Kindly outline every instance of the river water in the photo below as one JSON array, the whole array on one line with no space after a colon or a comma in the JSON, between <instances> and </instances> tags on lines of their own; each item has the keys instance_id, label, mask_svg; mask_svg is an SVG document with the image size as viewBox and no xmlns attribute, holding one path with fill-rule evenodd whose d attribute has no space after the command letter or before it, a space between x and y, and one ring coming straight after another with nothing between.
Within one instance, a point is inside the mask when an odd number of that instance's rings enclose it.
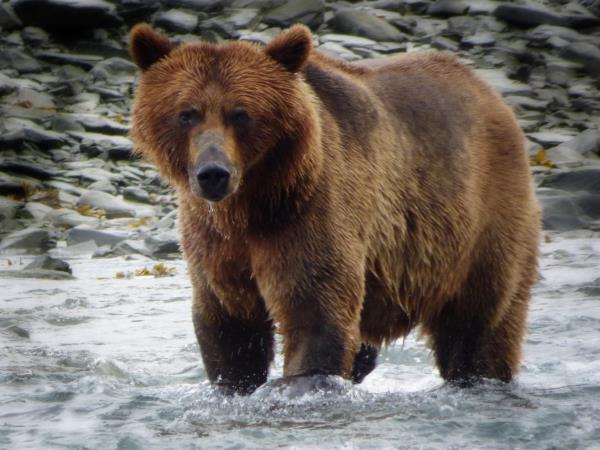
<instances>
[{"instance_id":1,"label":"river water","mask_svg":"<svg viewBox=\"0 0 600 450\"><path fill-rule=\"evenodd\" d=\"M542 246L541 279L534 291L522 370L516 381L508 385L491 382L466 390L445 386L436 371L429 350L412 335L383 351L378 368L358 387L331 380L337 389L296 396L277 387L272 381L250 397L225 398L215 394L206 381L191 324L190 309L191 292L183 261L165 263L176 270L175 276L160 278L145 276L115 278L116 272L130 272L155 263L145 259L93 259L83 256L69 259L76 280L60 281L0 277L0 449L201 449L205 448L374 449L400 448L431 449L600 449L600 233L582 232L569 234L548 234ZM28 259L11 256L0 259L1 269L18 270ZM281 377L282 361L278 354L270 379Z\"/></svg>"}]
</instances>

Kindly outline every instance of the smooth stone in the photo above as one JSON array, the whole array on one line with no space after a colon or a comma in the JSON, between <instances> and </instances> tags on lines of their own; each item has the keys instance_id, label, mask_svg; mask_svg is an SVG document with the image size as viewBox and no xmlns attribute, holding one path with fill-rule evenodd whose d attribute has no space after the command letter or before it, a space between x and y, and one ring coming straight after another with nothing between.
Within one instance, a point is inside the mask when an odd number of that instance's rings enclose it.
<instances>
[{"instance_id":1,"label":"smooth stone","mask_svg":"<svg viewBox=\"0 0 600 450\"><path fill-rule=\"evenodd\" d=\"M121 0L120 2L118 11L120 16L128 23L136 23L142 21L160 8L160 0Z\"/></svg>"},{"instance_id":2,"label":"smooth stone","mask_svg":"<svg viewBox=\"0 0 600 450\"><path fill-rule=\"evenodd\" d=\"M316 28L323 23L323 16L325 8L325 4L323 0L286 0L284 3L276 7L265 12L263 18L263 22L271 26L286 27L296 23L302 23L312 28Z\"/></svg>"},{"instance_id":3,"label":"smooth stone","mask_svg":"<svg viewBox=\"0 0 600 450\"><path fill-rule=\"evenodd\" d=\"M366 12L357 10L345 9L340 9L330 21L329 25L337 32L361 36L377 41L406 41L406 36L393 26L381 19Z\"/></svg>"},{"instance_id":4,"label":"smooth stone","mask_svg":"<svg viewBox=\"0 0 600 450\"><path fill-rule=\"evenodd\" d=\"M490 33L477 33L468 37L464 37L461 41L461 45L468 48L480 46L485 47L494 45L496 42L496 38Z\"/></svg>"},{"instance_id":5,"label":"smooth stone","mask_svg":"<svg viewBox=\"0 0 600 450\"><path fill-rule=\"evenodd\" d=\"M85 128L79 123L75 119L65 115L57 115L52 118L52 130L61 133L68 131L85 131Z\"/></svg>"},{"instance_id":6,"label":"smooth stone","mask_svg":"<svg viewBox=\"0 0 600 450\"><path fill-rule=\"evenodd\" d=\"M66 235L68 246L73 245L80 244L85 242L92 241L98 246L108 245L111 246L115 245L124 240L127 239L127 232L119 230L98 230L88 225L79 225L69 230Z\"/></svg>"},{"instance_id":7,"label":"smooth stone","mask_svg":"<svg viewBox=\"0 0 600 450\"><path fill-rule=\"evenodd\" d=\"M63 65L67 64L82 68L87 70L92 68L93 66L104 59L98 55L78 54L70 53L70 54L48 51L36 52L36 57L41 60L55 64L59 64Z\"/></svg>"},{"instance_id":8,"label":"smooth stone","mask_svg":"<svg viewBox=\"0 0 600 450\"><path fill-rule=\"evenodd\" d=\"M600 76L600 48L598 44L599 43L593 44L586 42L577 42L568 45L562 49L560 53L563 57L577 62L583 65L586 71L595 76Z\"/></svg>"},{"instance_id":9,"label":"smooth stone","mask_svg":"<svg viewBox=\"0 0 600 450\"><path fill-rule=\"evenodd\" d=\"M455 52L459 51L459 46L454 40L441 36L436 36L430 44L432 48L439 50L443 50Z\"/></svg>"},{"instance_id":10,"label":"smooth stone","mask_svg":"<svg viewBox=\"0 0 600 450\"><path fill-rule=\"evenodd\" d=\"M198 11L212 12L221 10L230 3L230 0L163 0L163 2L166 6L174 8L183 8Z\"/></svg>"},{"instance_id":11,"label":"smooth stone","mask_svg":"<svg viewBox=\"0 0 600 450\"><path fill-rule=\"evenodd\" d=\"M16 70L20 73L31 73L40 72L44 69L37 60L23 52L13 48L0 48L0 69L12 69Z\"/></svg>"},{"instance_id":12,"label":"smooth stone","mask_svg":"<svg viewBox=\"0 0 600 450\"><path fill-rule=\"evenodd\" d=\"M527 135L530 139L546 148L555 146L567 141L573 138L572 135L563 133L559 131L541 131L539 132L528 133Z\"/></svg>"},{"instance_id":13,"label":"smooth stone","mask_svg":"<svg viewBox=\"0 0 600 450\"><path fill-rule=\"evenodd\" d=\"M3 30L9 31L22 26L22 23L16 15L10 5L6 3L0 3L0 28Z\"/></svg>"},{"instance_id":14,"label":"smooth stone","mask_svg":"<svg viewBox=\"0 0 600 450\"><path fill-rule=\"evenodd\" d=\"M30 335L29 331L21 327L14 325L4 328L3 331L6 332L11 333L19 337L29 339ZM6 273L9 272L13 272L11 271L1 271Z\"/></svg>"},{"instance_id":15,"label":"smooth stone","mask_svg":"<svg viewBox=\"0 0 600 450\"><path fill-rule=\"evenodd\" d=\"M89 185L87 189L94 190L95 190L107 193L111 195L116 195L117 193L117 189L110 181L106 179L102 179L94 182Z\"/></svg>"},{"instance_id":16,"label":"smooth stone","mask_svg":"<svg viewBox=\"0 0 600 450\"><path fill-rule=\"evenodd\" d=\"M427 14L444 18L466 14L468 10L468 5L461 1L457 0L437 0L427 8Z\"/></svg>"},{"instance_id":17,"label":"smooth stone","mask_svg":"<svg viewBox=\"0 0 600 450\"><path fill-rule=\"evenodd\" d=\"M97 28L117 26L123 23L122 19L117 15L115 6L110 2L102 0L12 0L11 5L19 18L24 24L38 26L45 29L62 33Z\"/></svg>"},{"instance_id":18,"label":"smooth stone","mask_svg":"<svg viewBox=\"0 0 600 450\"><path fill-rule=\"evenodd\" d=\"M100 80L107 81L114 84L124 81L133 81L137 68L131 61L118 57L112 57L101 61L94 65L89 74L97 81Z\"/></svg>"},{"instance_id":19,"label":"smooth stone","mask_svg":"<svg viewBox=\"0 0 600 450\"><path fill-rule=\"evenodd\" d=\"M0 72L0 95L4 95L9 94L17 90L19 86L18 83L17 83L7 76Z\"/></svg>"},{"instance_id":20,"label":"smooth stone","mask_svg":"<svg viewBox=\"0 0 600 450\"><path fill-rule=\"evenodd\" d=\"M589 129L576 136L575 138L571 139L548 151L564 149L568 149L576 153L581 156L588 157L595 156L600 157L600 130L595 130Z\"/></svg>"},{"instance_id":21,"label":"smooth stone","mask_svg":"<svg viewBox=\"0 0 600 450\"><path fill-rule=\"evenodd\" d=\"M131 217L136 217L136 209L122 199L102 191L88 190L80 197L77 203L77 206L89 205L93 208L103 210L106 214L106 218Z\"/></svg>"},{"instance_id":22,"label":"smooth stone","mask_svg":"<svg viewBox=\"0 0 600 450\"><path fill-rule=\"evenodd\" d=\"M175 230L165 232L157 235L149 236L144 240L146 246L151 254L152 257L159 258L163 258L172 255L177 256L181 254L179 235Z\"/></svg>"},{"instance_id":23,"label":"smooth stone","mask_svg":"<svg viewBox=\"0 0 600 450\"><path fill-rule=\"evenodd\" d=\"M527 85L510 79L501 71L494 69L476 69L475 71L482 79L488 83L502 95L522 95L527 96L532 94L532 89Z\"/></svg>"},{"instance_id":24,"label":"smooth stone","mask_svg":"<svg viewBox=\"0 0 600 450\"><path fill-rule=\"evenodd\" d=\"M54 280L67 280L74 279L74 277L68 273L54 270L34 269L30 270L10 271L0 271L0 277L3 278L39 279Z\"/></svg>"},{"instance_id":25,"label":"smooth stone","mask_svg":"<svg viewBox=\"0 0 600 450\"><path fill-rule=\"evenodd\" d=\"M20 183L14 180L8 179L0 179L0 196L12 196L16 197L21 198L25 196L25 190L24 186Z\"/></svg>"},{"instance_id":26,"label":"smooth stone","mask_svg":"<svg viewBox=\"0 0 600 450\"><path fill-rule=\"evenodd\" d=\"M118 243L111 247L104 246L99 248L92 256L94 258L125 256L135 254L140 254L146 256L151 256L143 241L129 239Z\"/></svg>"},{"instance_id":27,"label":"smooth stone","mask_svg":"<svg viewBox=\"0 0 600 450\"><path fill-rule=\"evenodd\" d=\"M348 47L373 47L377 45L377 42L371 39L355 36L344 34L327 33L320 36L318 40L322 43L333 42Z\"/></svg>"},{"instance_id":28,"label":"smooth stone","mask_svg":"<svg viewBox=\"0 0 600 450\"><path fill-rule=\"evenodd\" d=\"M15 96L13 96L12 103L20 106L24 108L28 108L50 110L56 110L56 105L52 96L44 92L39 92L35 90L27 88L20 88Z\"/></svg>"},{"instance_id":29,"label":"smooth stone","mask_svg":"<svg viewBox=\"0 0 600 450\"><path fill-rule=\"evenodd\" d=\"M23 230L11 233L4 237L0 243L0 252L11 252L11 253L23 251L27 253L36 254L45 253L50 246L50 236L48 231L34 227L30 227Z\"/></svg>"},{"instance_id":30,"label":"smooth stone","mask_svg":"<svg viewBox=\"0 0 600 450\"><path fill-rule=\"evenodd\" d=\"M498 6L494 11L493 15L517 27L528 28L543 24L573 27L574 29L581 28L598 26L600 23L600 19L588 14L561 14L548 8L543 5L535 3L523 4L507 4L505 3Z\"/></svg>"},{"instance_id":31,"label":"smooth stone","mask_svg":"<svg viewBox=\"0 0 600 450\"><path fill-rule=\"evenodd\" d=\"M39 128L26 127L24 128L9 132L0 134L0 148L22 148L25 143L31 143L42 149L56 148L62 146L66 141L60 134Z\"/></svg>"},{"instance_id":32,"label":"smooth stone","mask_svg":"<svg viewBox=\"0 0 600 450\"><path fill-rule=\"evenodd\" d=\"M317 48L320 51L331 56L343 59L349 61L353 61L361 59L357 54L351 51L342 45L334 42L326 42Z\"/></svg>"},{"instance_id":33,"label":"smooth stone","mask_svg":"<svg viewBox=\"0 0 600 450\"><path fill-rule=\"evenodd\" d=\"M552 173L543 178L540 184L541 187L547 187L575 192L578 191L583 191L596 194L600 194L600 168L579 168L581 169L568 170Z\"/></svg>"},{"instance_id":34,"label":"smooth stone","mask_svg":"<svg viewBox=\"0 0 600 450\"><path fill-rule=\"evenodd\" d=\"M98 225L100 221L96 217L84 216L76 211L63 208L59 209L52 209L47 215L48 218L55 227L68 227L70 228L85 224L94 227Z\"/></svg>"},{"instance_id":35,"label":"smooth stone","mask_svg":"<svg viewBox=\"0 0 600 450\"><path fill-rule=\"evenodd\" d=\"M21 212L20 216L23 217L31 218L39 222L43 221L47 216L50 211L53 209L49 206L39 202L27 202L24 208Z\"/></svg>"},{"instance_id":36,"label":"smooth stone","mask_svg":"<svg viewBox=\"0 0 600 450\"><path fill-rule=\"evenodd\" d=\"M15 217L17 210L22 204L22 203L6 197L0 196L0 225L11 220Z\"/></svg>"},{"instance_id":37,"label":"smooth stone","mask_svg":"<svg viewBox=\"0 0 600 450\"><path fill-rule=\"evenodd\" d=\"M198 24L198 20L197 16L176 9L172 9L167 11L157 13L154 17L153 22L154 26L162 28L167 31L188 33L194 31Z\"/></svg>"},{"instance_id":38,"label":"smooth stone","mask_svg":"<svg viewBox=\"0 0 600 450\"><path fill-rule=\"evenodd\" d=\"M38 27L28 26L21 31L21 36L24 42L31 46L38 46L45 43L49 42L49 35L42 29Z\"/></svg>"},{"instance_id":39,"label":"smooth stone","mask_svg":"<svg viewBox=\"0 0 600 450\"><path fill-rule=\"evenodd\" d=\"M567 196L538 196L540 202L542 207L542 225L544 230L566 231L587 228L588 222L580 218L581 212L572 199Z\"/></svg>"},{"instance_id":40,"label":"smooth stone","mask_svg":"<svg viewBox=\"0 0 600 450\"><path fill-rule=\"evenodd\" d=\"M522 96L510 95L503 98L510 105L514 107L528 110L545 111L549 103L549 101L540 100Z\"/></svg>"},{"instance_id":41,"label":"smooth stone","mask_svg":"<svg viewBox=\"0 0 600 450\"><path fill-rule=\"evenodd\" d=\"M81 196L84 191L85 190L72 184L61 181L55 180L51 180L44 183L44 184L49 187L57 190L62 193L66 193L77 196L77 197Z\"/></svg>"},{"instance_id":42,"label":"smooth stone","mask_svg":"<svg viewBox=\"0 0 600 450\"><path fill-rule=\"evenodd\" d=\"M91 256L98 248L96 244L92 239L78 244L69 245L64 247L58 247L51 250L47 253L51 256L60 258L71 257Z\"/></svg>"},{"instance_id":43,"label":"smooth stone","mask_svg":"<svg viewBox=\"0 0 600 450\"><path fill-rule=\"evenodd\" d=\"M0 171L22 175L26 175L38 179L43 180L47 180L55 176L57 172L53 170L52 171L44 169L43 167L33 164L25 162L20 162L6 161L4 162L0 162Z\"/></svg>"},{"instance_id":44,"label":"smooth stone","mask_svg":"<svg viewBox=\"0 0 600 450\"><path fill-rule=\"evenodd\" d=\"M36 257L33 261L26 266L23 270L41 269L65 272L72 274L72 270L67 262L63 260L46 255L41 255Z\"/></svg>"},{"instance_id":45,"label":"smooth stone","mask_svg":"<svg viewBox=\"0 0 600 450\"><path fill-rule=\"evenodd\" d=\"M122 195L125 200L133 201L135 202L142 203L151 204L152 202L147 192L140 188L134 186L130 186L123 189Z\"/></svg>"}]
</instances>

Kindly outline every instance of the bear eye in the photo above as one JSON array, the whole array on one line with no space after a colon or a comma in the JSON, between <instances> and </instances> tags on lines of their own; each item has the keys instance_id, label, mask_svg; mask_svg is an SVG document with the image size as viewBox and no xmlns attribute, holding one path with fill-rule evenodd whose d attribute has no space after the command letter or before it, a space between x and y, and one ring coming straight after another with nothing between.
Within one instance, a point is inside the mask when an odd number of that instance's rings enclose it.
<instances>
[{"instance_id":1,"label":"bear eye","mask_svg":"<svg viewBox=\"0 0 600 450\"><path fill-rule=\"evenodd\" d=\"M184 128L188 128L192 127L198 123L200 119L200 114L197 110L191 109L187 109L189 110L184 110L179 113L178 117L178 121L180 125Z\"/></svg>"},{"instance_id":2,"label":"bear eye","mask_svg":"<svg viewBox=\"0 0 600 450\"><path fill-rule=\"evenodd\" d=\"M250 116L245 110L241 109L234 109L228 116L228 121L230 125L236 128L244 128L249 124L250 120Z\"/></svg>"}]
</instances>

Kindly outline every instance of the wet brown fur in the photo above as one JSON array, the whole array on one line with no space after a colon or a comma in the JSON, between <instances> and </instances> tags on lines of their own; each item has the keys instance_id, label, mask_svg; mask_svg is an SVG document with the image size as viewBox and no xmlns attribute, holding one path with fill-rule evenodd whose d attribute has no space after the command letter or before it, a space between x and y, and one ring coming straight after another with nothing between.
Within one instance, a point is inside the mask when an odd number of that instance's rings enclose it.
<instances>
[{"instance_id":1,"label":"wet brown fur","mask_svg":"<svg viewBox=\"0 0 600 450\"><path fill-rule=\"evenodd\" d=\"M509 380L518 369L530 287L536 278L539 215L531 184L523 137L512 113L499 97L454 57L440 53L398 55L383 60L350 64L329 58L310 48L310 31L297 25L264 48L241 42L216 45L201 43L166 49L164 40L143 24L131 32L131 53L143 71L136 94L132 134L136 146L177 189L182 244L194 290L193 317L205 364L211 381L247 393L264 382L273 353L273 324L284 337L285 376L325 373L350 377L361 342L376 347L407 335L417 324L430 339L441 374L446 380L461 381L480 376ZM192 137L213 130L223 132L225 152L239 170L240 184L234 194L211 206L190 191L186 170L194 156ZM254 127L248 135L239 136L225 124L221 112L242 101L251 112ZM181 107L192 104L207 111L200 126L188 135L177 130L173 120Z\"/></svg>"}]
</instances>

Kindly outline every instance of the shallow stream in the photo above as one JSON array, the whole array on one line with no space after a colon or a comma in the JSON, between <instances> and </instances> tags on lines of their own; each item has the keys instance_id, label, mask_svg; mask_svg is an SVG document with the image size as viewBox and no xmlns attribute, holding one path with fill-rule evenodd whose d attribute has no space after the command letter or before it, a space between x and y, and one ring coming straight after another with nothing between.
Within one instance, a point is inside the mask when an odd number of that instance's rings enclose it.
<instances>
[{"instance_id":1,"label":"shallow stream","mask_svg":"<svg viewBox=\"0 0 600 450\"><path fill-rule=\"evenodd\" d=\"M249 397L225 398L215 394L206 381L192 328L190 313L191 292L183 261L166 263L178 271L173 277L155 278L148 276L116 279L116 272L130 272L155 263L148 260L69 258L76 280L60 281L0 277L0 449L194 449L199 448L382 449L400 448L433 449L600 449L600 233L582 232L573 234L549 235L542 248L542 277L533 294L522 372L509 386L490 382L464 391L443 385L427 348L412 335L388 348L380 357L379 367L359 386L340 385L336 393L317 392L294 398L268 386ZM0 257L0 269L19 269L28 258ZM278 354L271 376L273 380L281 375L282 361Z\"/></svg>"}]
</instances>

